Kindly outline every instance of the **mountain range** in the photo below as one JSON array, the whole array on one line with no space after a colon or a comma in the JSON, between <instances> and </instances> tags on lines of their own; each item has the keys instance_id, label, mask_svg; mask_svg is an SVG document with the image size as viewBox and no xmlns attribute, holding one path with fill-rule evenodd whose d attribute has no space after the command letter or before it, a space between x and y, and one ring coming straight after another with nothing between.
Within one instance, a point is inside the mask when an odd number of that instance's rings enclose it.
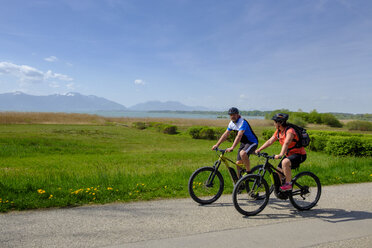
<instances>
[{"instance_id":1,"label":"mountain range","mask_svg":"<svg viewBox=\"0 0 372 248\"><path fill-rule=\"evenodd\" d=\"M12 93L6 93L0 94L0 111L15 111L38 112L80 112L103 111L162 111L166 110L171 111L183 111L208 110L203 107L195 107L187 106L179 102L171 101L164 102L156 101L151 101L137 104L129 108L110 100L92 95L84 95L75 92L71 92L64 94L57 94L42 96L29 95L22 92L14 92Z\"/></svg>"}]
</instances>

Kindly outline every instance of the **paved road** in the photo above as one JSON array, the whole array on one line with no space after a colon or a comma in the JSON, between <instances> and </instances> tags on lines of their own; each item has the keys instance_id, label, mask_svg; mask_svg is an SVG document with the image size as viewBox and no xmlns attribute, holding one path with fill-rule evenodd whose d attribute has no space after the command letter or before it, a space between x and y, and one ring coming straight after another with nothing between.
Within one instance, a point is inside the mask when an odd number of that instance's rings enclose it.
<instances>
[{"instance_id":1,"label":"paved road","mask_svg":"<svg viewBox=\"0 0 372 248\"><path fill-rule=\"evenodd\" d=\"M298 212L286 201L271 199L265 210L257 216L246 218L239 214L232 205L231 195L225 195L214 204L207 206L200 206L189 199L166 200L123 204L113 204L72 208L35 211L14 212L6 214L0 214L0 247L144 247L194 247L300 247L315 247L319 248L330 247L372 247L372 183L324 187L319 204L313 210L305 212Z\"/></svg>"}]
</instances>

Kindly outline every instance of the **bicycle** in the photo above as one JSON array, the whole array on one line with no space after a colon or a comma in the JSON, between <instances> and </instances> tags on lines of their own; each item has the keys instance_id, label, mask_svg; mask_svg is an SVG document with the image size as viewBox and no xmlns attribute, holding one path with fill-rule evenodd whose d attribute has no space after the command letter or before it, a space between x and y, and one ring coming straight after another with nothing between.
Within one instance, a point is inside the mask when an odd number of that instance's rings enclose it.
<instances>
[{"instance_id":1,"label":"bicycle","mask_svg":"<svg viewBox=\"0 0 372 248\"><path fill-rule=\"evenodd\" d=\"M292 205L297 209L301 211L310 209L318 203L321 195L321 184L319 178L311 172L307 171L301 172L294 176L292 180L292 190L284 192L280 190L281 182L278 173L284 178L284 174L268 162L270 159L274 159L274 156L270 156L266 153L259 153L257 156L266 158L264 165L259 167L259 172L256 174L248 174L241 178L235 185L232 196L234 205L238 212L246 216L258 215L266 206L269 200L270 192L268 184L264 177L268 173L269 173L271 181L274 186L274 192L276 197L283 200L289 199Z\"/></svg>"},{"instance_id":2,"label":"bicycle","mask_svg":"<svg viewBox=\"0 0 372 248\"><path fill-rule=\"evenodd\" d=\"M219 199L224 189L224 179L222 175L219 170L222 161L228 170L230 176L234 185L238 182L238 177L235 169L230 166L229 163L240 166L241 167L240 174L241 177L246 171L243 164L237 164L233 161L226 157L225 158L226 149L224 150L216 148L215 150L219 158L212 167L206 166L207 167L202 167L193 172L189 179L188 186L188 190L191 197L194 201L203 205L212 203ZM217 153L220 152L220 154Z\"/></svg>"}]
</instances>

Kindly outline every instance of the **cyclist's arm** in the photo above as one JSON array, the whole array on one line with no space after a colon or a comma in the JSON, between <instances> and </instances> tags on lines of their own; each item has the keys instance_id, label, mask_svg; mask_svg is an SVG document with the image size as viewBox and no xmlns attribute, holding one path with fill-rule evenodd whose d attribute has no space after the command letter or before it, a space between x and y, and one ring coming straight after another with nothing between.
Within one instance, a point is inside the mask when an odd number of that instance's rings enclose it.
<instances>
[{"instance_id":1,"label":"cyclist's arm","mask_svg":"<svg viewBox=\"0 0 372 248\"><path fill-rule=\"evenodd\" d=\"M277 156L283 157L286 153L288 149L289 144L291 143L294 137L294 134L290 132L287 132L286 138L282 147L280 154Z\"/></svg>"},{"instance_id":2,"label":"cyclist's arm","mask_svg":"<svg viewBox=\"0 0 372 248\"><path fill-rule=\"evenodd\" d=\"M230 133L229 129L228 131L227 129L221 136L217 143L212 147L212 150L214 150L214 149L219 147L219 145L225 141L228 137Z\"/></svg>"},{"instance_id":3,"label":"cyclist's arm","mask_svg":"<svg viewBox=\"0 0 372 248\"><path fill-rule=\"evenodd\" d=\"M240 130L242 131L238 131L238 133L234 141L232 146L230 148L231 151L238 145L241 140L242 137L245 131L246 130Z\"/></svg>"},{"instance_id":4,"label":"cyclist's arm","mask_svg":"<svg viewBox=\"0 0 372 248\"><path fill-rule=\"evenodd\" d=\"M260 148L256 150L256 154L257 153L272 145L277 139L276 135L274 134L271 138L264 143Z\"/></svg>"}]
</instances>

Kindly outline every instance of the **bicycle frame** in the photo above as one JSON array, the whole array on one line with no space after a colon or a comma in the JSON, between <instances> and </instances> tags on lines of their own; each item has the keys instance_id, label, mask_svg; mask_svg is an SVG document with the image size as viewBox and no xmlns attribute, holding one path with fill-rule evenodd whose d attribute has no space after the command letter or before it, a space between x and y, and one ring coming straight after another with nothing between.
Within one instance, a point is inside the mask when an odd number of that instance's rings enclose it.
<instances>
[{"instance_id":1,"label":"bicycle frame","mask_svg":"<svg viewBox=\"0 0 372 248\"><path fill-rule=\"evenodd\" d=\"M222 153L218 155L219 159L215 162L214 166L215 172L219 169L222 161L224 163L229 173L229 174L234 186L237 183L238 179L235 169L230 166L229 162L242 168L243 170L244 168L244 164L238 164L233 161L230 159L224 156L225 152L225 150L222 150L218 149L215 151L219 151ZM208 178L208 181L213 181L214 179L215 173L213 173L212 178Z\"/></svg>"}]
</instances>

